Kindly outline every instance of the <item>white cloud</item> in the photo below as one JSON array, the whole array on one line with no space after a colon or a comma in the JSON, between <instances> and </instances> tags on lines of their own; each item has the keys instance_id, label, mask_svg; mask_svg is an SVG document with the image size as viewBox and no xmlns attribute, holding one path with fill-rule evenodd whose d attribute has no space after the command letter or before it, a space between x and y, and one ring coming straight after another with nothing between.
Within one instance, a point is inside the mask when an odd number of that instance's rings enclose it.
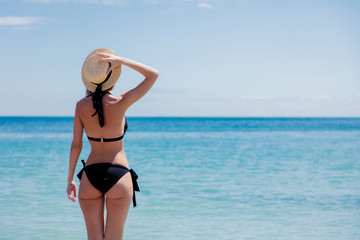
<instances>
[{"instance_id":1,"label":"white cloud","mask_svg":"<svg viewBox=\"0 0 360 240\"><path fill-rule=\"evenodd\" d=\"M76 2L80 2L92 4L96 4L113 5L122 4L130 2L130 0L25 0L26 2L37 3L42 3L46 4L53 3L59 3Z\"/></svg>"},{"instance_id":2,"label":"white cloud","mask_svg":"<svg viewBox=\"0 0 360 240\"><path fill-rule=\"evenodd\" d=\"M197 5L199 8L203 8L207 9L212 8L212 5L205 3L200 3Z\"/></svg>"},{"instance_id":3,"label":"white cloud","mask_svg":"<svg viewBox=\"0 0 360 240\"><path fill-rule=\"evenodd\" d=\"M134 0L24 0L22 1L33 3L39 3L46 4L57 3L78 2L92 4L114 5L120 5L129 4L135 2ZM150 4L184 4L194 2L199 2L196 0L136 0L136 2L140 2ZM210 4L206 3L203 2L207 0L200 0L202 1L196 5L200 8L209 9L214 7Z\"/></svg>"},{"instance_id":4,"label":"white cloud","mask_svg":"<svg viewBox=\"0 0 360 240\"><path fill-rule=\"evenodd\" d=\"M300 96L299 99L304 100L312 100L319 101L317 100L324 101L331 100L337 98L335 99L343 98L345 97L341 97L337 96L338 97L328 95L326 94L321 94L323 95L310 96L306 95L304 96Z\"/></svg>"},{"instance_id":5,"label":"white cloud","mask_svg":"<svg viewBox=\"0 0 360 240\"><path fill-rule=\"evenodd\" d=\"M10 16L6 16L4 17L0 17L0 25L24 26L28 26L41 23L42 21L42 19L37 17L30 17L32 16L26 17L18 17Z\"/></svg>"},{"instance_id":6,"label":"white cloud","mask_svg":"<svg viewBox=\"0 0 360 240\"><path fill-rule=\"evenodd\" d=\"M126 0L75 0L75 2L80 2L96 4L113 5L119 5L131 2L132 1Z\"/></svg>"},{"instance_id":7,"label":"white cloud","mask_svg":"<svg viewBox=\"0 0 360 240\"><path fill-rule=\"evenodd\" d=\"M51 3L57 3L68 2L71 0L24 0L25 2L38 3L46 3L44 4Z\"/></svg>"}]
</instances>

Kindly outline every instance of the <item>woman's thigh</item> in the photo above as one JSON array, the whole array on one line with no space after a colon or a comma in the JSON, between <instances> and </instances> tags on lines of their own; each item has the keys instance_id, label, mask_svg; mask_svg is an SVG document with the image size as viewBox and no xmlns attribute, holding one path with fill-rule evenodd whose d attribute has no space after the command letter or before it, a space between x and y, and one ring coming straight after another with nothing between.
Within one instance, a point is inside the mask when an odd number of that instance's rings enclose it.
<instances>
[{"instance_id":1,"label":"woman's thigh","mask_svg":"<svg viewBox=\"0 0 360 240\"><path fill-rule=\"evenodd\" d=\"M85 171L84 171L81 178L79 189L79 201L83 214L86 225L88 238L89 240L93 240L104 239L104 197L101 192L96 189L96 188L92 186L87 177Z\"/></svg>"},{"instance_id":2,"label":"woman's thigh","mask_svg":"<svg viewBox=\"0 0 360 240\"><path fill-rule=\"evenodd\" d=\"M125 224L128 212L132 198L133 190L132 182L130 173L126 173L106 194L106 206L107 214L105 232L105 239L114 240L118 240L122 239Z\"/></svg>"}]
</instances>

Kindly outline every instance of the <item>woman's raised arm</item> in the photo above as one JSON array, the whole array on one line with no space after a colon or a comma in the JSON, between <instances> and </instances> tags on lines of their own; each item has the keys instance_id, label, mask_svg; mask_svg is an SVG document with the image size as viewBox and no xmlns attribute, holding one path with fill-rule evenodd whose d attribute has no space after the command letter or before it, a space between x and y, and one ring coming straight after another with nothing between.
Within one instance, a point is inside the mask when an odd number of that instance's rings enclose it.
<instances>
[{"instance_id":1,"label":"woman's raised arm","mask_svg":"<svg viewBox=\"0 0 360 240\"><path fill-rule=\"evenodd\" d=\"M98 63L107 62L111 63L111 66L108 71L109 72L114 68L120 65L124 65L129 67L137 71L142 74L145 78L139 85L123 94L122 102L127 108L135 102L144 96L150 89L153 85L157 79L159 75L159 71L153 68L138 62L129 59L108 54L100 53L96 53L104 58Z\"/></svg>"}]
</instances>

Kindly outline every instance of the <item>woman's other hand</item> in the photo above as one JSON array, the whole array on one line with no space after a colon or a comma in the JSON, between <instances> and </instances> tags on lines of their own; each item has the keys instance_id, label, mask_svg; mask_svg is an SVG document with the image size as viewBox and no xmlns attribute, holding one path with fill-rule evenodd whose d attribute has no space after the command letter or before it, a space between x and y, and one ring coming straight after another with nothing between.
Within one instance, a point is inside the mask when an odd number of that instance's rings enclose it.
<instances>
[{"instance_id":1,"label":"woman's other hand","mask_svg":"<svg viewBox=\"0 0 360 240\"><path fill-rule=\"evenodd\" d=\"M71 201L76 202L76 185L74 181L70 181L72 182L68 182L66 193L67 193L68 197ZM72 196L72 191L73 193L74 196Z\"/></svg>"}]
</instances>

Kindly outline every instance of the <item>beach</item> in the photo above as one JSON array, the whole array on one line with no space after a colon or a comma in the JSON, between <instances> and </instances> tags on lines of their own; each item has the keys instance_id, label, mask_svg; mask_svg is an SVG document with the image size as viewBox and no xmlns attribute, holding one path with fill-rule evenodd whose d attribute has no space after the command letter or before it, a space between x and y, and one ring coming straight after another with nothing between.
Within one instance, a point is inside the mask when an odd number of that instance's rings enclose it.
<instances>
[{"instance_id":1,"label":"beach","mask_svg":"<svg viewBox=\"0 0 360 240\"><path fill-rule=\"evenodd\" d=\"M140 192L136 194L138 206L130 209L124 235L125 240L149 239L205 239L267 239L314 239L318 240L359 239L360 232L360 118L226 118L128 117L129 128L124 139L124 145L129 164L139 176ZM79 204L68 200L65 193L70 145L72 138L72 117L0 117L0 186L0 239L86 239L86 230ZM91 149L84 133L84 144L80 159L86 159ZM81 169L82 162L78 161L76 173Z\"/></svg>"}]
</instances>

